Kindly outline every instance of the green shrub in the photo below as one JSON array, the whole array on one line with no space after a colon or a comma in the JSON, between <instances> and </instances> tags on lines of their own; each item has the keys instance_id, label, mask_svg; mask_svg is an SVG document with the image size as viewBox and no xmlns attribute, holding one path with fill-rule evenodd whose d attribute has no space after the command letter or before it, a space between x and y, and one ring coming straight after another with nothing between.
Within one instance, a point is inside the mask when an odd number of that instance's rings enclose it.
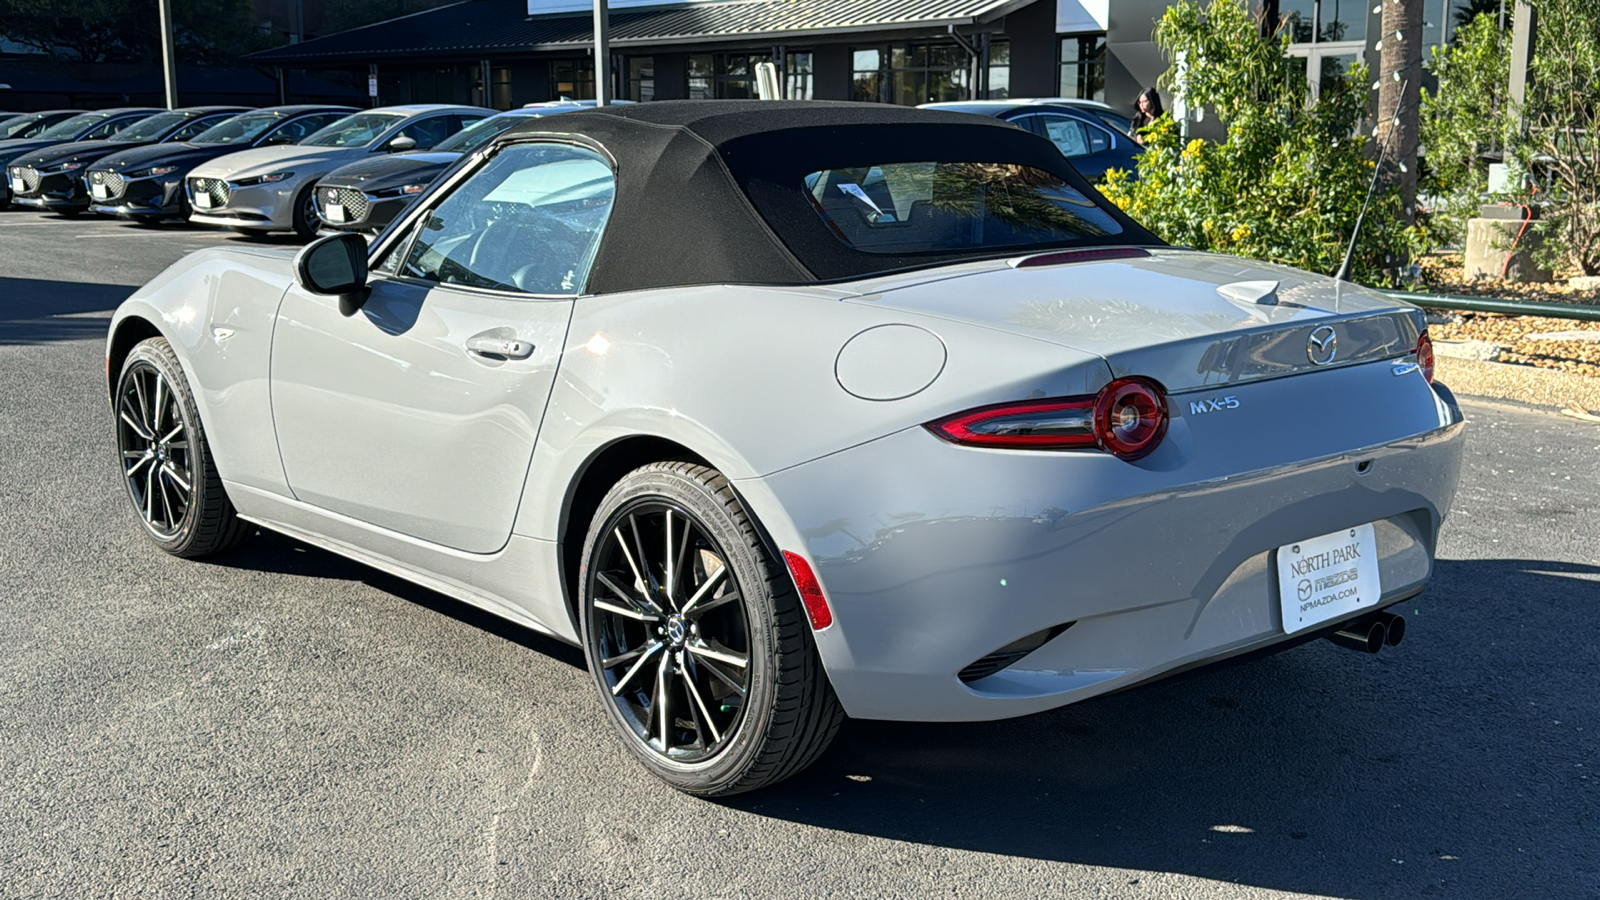
<instances>
[{"instance_id":1,"label":"green shrub","mask_svg":"<svg viewBox=\"0 0 1600 900\"><path fill-rule=\"evenodd\" d=\"M1156 25L1155 40L1172 65L1161 84L1191 109L1206 108L1227 128L1222 142L1182 141L1174 119L1166 115L1145 131L1146 152L1139 158L1137 179L1122 171L1108 172L1102 187L1107 197L1170 243L1276 262L1330 274L1339 267L1371 178L1373 162L1364 153L1368 140L1356 132L1366 108L1366 69L1354 66L1343 80L1325 86L1316 102L1309 102L1303 60L1287 56L1288 34L1262 39L1257 21L1242 0L1215 0L1203 9L1196 0L1178 0ZM1407 257L1421 235L1400 220L1398 194L1386 190L1374 198L1352 264L1352 278L1368 284L1393 283L1392 267Z\"/></svg>"}]
</instances>

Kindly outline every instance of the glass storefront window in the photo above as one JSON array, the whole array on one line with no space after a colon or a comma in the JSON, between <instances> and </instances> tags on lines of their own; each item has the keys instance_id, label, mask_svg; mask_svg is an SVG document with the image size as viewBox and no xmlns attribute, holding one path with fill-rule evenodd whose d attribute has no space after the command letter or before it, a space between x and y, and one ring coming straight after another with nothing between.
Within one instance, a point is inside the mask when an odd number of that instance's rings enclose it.
<instances>
[{"instance_id":1,"label":"glass storefront window","mask_svg":"<svg viewBox=\"0 0 1600 900\"><path fill-rule=\"evenodd\" d=\"M1105 102L1106 37L1103 33L1063 36L1060 41L1060 69L1059 96L1067 98L1087 99Z\"/></svg>"},{"instance_id":2,"label":"glass storefront window","mask_svg":"<svg viewBox=\"0 0 1600 900\"><path fill-rule=\"evenodd\" d=\"M654 99L654 76L653 57L633 57L628 60L628 99L638 102L646 102Z\"/></svg>"},{"instance_id":3,"label":"glass storefront window","mask_svg":"<svg viewBox=\"0 0 1600 900\"><path fill-rule=\"evenodd\" d=\"M1010 63L1009 43L1004 41L991 42L987 82L986 99L1008 99L1011 95L1009 85Z\"/></svg>"},{"instance_id":4,"label":"glass storefront window","mask_svg":"<svg viewBox=\"0 0 1600 900\"><path fill-rule=\"evenodd\" d=\"M1280 27L1288 32L1292 43L1309 43L1313 40L1315 16L1315 0L1279 0Z\"/></svg>"},{"instance_id":5,"label":"glass storefront window","mask_svg":"<svg viewBox=\"0 0 1600 900\"><path fill-rule=\"evenodd\" d=\"M1371 5L1364 0L1320 0L1320 27L1317 41L1326 43L1365 40L1368 11Z\"/></svg>"},{"instance_id":6,"label":"glass storefront window","mask_svg":"<svg viewBox=\"0 0 1600 900\"><path fill-rule=\"evenodd\" d=\"M594 99L594 67L591 59L585 58L574 60L556 60L551 63L551 84L556 96L550 99L566 98L575 100Z\"/></svg>"},{"instance_id":7,"label":"glass storefront window","mask_svg":"<svg viewBox=\"0 0 1600 900\"><path fill-rule=\"evenodd\" d=\"M881 51L877 49L855 49L853 53L853 85L852 100L866 102L881 102Z\"/></svg>"},{"instance_id":8,"label":"glass storefront window","mask_svg":"<svg viewBox=\"0 0 1600 900\"><path fill-rule=\"evenodd\" d=\"M712 54L695 54L688 57L688 99L714 99L714 63Z\"/></svg>"},{"instance_id":9,"label":"glass storefront window","mask_svg":"<svg viewBox=\"0 0 1600 900\"><path fill-rule=\"evenodd\" d=\"M796 100L812 100L814 71L813 56L811 52L789 52L787 56L787 64L785 76L785 98Z\"/></svg>"}]
</instances>

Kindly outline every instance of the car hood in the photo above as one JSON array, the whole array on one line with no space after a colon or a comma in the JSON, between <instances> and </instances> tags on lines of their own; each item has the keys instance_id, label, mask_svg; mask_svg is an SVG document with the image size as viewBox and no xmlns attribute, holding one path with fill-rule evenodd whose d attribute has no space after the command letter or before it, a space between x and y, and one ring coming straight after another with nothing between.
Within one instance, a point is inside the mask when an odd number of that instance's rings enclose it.
<instances>
[{"instance_id":1,"label":"car hood","mask_svg":"<svg viewBox=\"0 0 1600 900\"><path fill-rule=\"evenodd\" d=\"M22 157L34 155L45 149L63 144L64 142L55 140L43 141L31 139L19 139L15 140L0 141L0 164L8 165Z\"/></svg>"},{"instance_id":2,"label":"car hood","mask_svg":"<svg viewBox=\"0 0 1600 900\"><path fill-rule=\"evenodd\" d=\"M366 157L369 152L365 146L336 148L292 145L280 145L233 152L197 167L192 174L196 177L204 177L233 179L257 177L288 169L299 173L303 170L329 171L346 163Z\"/></svg>"},{"instance_id":3,"label":"car hood","mask_svg":"<svg viewBox=\"0 0 1600 900\"><path fill-rule=\"evenodd\" d=\"M359 161L340 167L321 179L321 184L328 186L352 187L370 191L402 186L420 181L426 183L461 156L457 152L419 152L387 156Z\"/></svg>"},{"instance_id":4,"label":"car hood","mask_svg":"<svg viewBox=\"0 0 1600 900\"><path fill-rule=\"evenodd\" d=\"M855 286L862 292L849 300L996 328L1102 356L1118 376L1141 375L1159 380L1170 392L1293 374L1316 369L1307 350L1311 333L1323 325L1337 324L1337 363L1397 357L1413 349L1424 321L1419 309L1354 284L1284 266L1215 254L1160 248L1145 257L1018 268L1002 260L874 279Z\"/></svg>"},{"instance_id":5,"label":"car hood","mask_svg":"<svg viewBox=\"0 0 1600 900\"><path fill-rule=\"evenodd\" d=\"M209 145L180 142L136 147L111 154L102 158L91 168L98 170L117 172L129 172L157 166L173 165L183 167L190 167L237 151L224 145Z\"/></svg>"},{"instance_id":6,"label":"car hood","mask_svg":"<svg viewBox=\"0 0 1600 900\"><path fill-rule=\"evenodd\" d=\"M43 168L73 161L86 162L93 162L113 153L146 145L102 140L67 143L46 147L32 154L17 158L14 162L18 165L32 165Z\"/></svg>"}]
</instances>

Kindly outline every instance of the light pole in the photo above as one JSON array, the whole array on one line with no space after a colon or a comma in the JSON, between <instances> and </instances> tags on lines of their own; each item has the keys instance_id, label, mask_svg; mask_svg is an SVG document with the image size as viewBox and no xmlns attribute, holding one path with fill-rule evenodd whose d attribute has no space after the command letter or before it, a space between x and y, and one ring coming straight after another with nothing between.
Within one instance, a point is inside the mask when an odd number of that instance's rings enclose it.
<instances>
[{"instance_id":1,"label":"light pole","mask_svg":"<svg viewBox=\"0 0 1600 900\"><path fill-rule=\"evenodd\" d=\"M176 63L173 42L173 24L171 10L171 0L158 0L161 34L166 107L171 110L177 108L177 92Z\"/></svg>"},{"instance_id":2,"label":"light pole","mask_svg":"<svg viewBox=\"0 0 1600 900\"><path fill-rule=\"evenodd\" d=\"M596 107L606 106L610 100L609 63L609 27L608 0L595 0L593 13L595 95Z\"/></svg>"}]
</instances>

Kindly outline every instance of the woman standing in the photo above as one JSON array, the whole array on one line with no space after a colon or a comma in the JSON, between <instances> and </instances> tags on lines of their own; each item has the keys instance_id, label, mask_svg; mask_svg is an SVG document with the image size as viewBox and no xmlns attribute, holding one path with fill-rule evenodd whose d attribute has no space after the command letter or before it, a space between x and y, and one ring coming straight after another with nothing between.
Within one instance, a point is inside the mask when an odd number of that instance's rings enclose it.
<instances>
[{"instance_id":1,"label":"woman standing","mask_svg":"<svg viewBox=\"0 0 1600 900\"><path fill-rule=\"evenodd\" d=\"M1155 88L1146 88L1139 95L1136 102L1137 110L1131 121L1130 130L1135 141L1142 145L1143 141L1139 131L1155 122L1163 113L1160 97Z\"/></svg>"}]
</instances>

